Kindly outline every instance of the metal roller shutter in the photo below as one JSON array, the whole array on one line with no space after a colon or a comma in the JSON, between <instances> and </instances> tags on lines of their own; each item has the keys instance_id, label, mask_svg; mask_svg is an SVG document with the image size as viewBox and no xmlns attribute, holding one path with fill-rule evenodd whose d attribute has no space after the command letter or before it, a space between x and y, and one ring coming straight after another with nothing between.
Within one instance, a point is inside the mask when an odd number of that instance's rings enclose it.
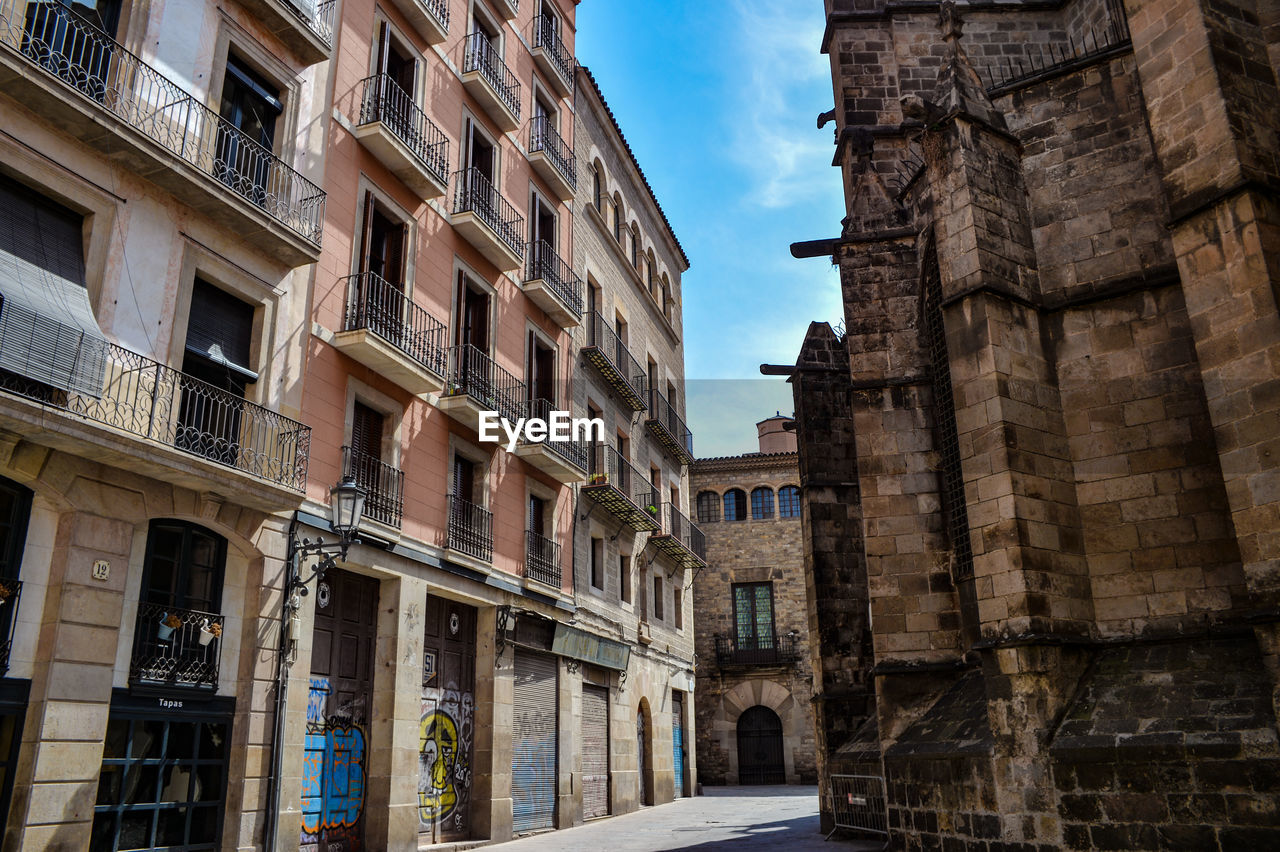
<instances>
[{"instance_id":1,"label":"metal roller shutter","mask_svg":"<svg viewBox=\"0 0 1280 852\"><path fill-rule=\"evenodd\" d=\"M684 770L685 766L684 755L683 720L683 702L682 695L674 692L672 700L673 750L674 784L674 797L679 798L684 796Z\"/></svg>"},{"instance_id":2,"label":"metal roller shutter","mask_svg":"<svg viewBox=\"0 0 1280 852\"><path fill-rule=\"evenodd\" d=\"M515 682L514 687L512 773L513 829L518 833L553 827L555 808L557 753L557 665L554 657L530 653L516 649L514 663Z\"/></svg>"},{"instance_id":3,"label":"metal roller shutter","mask_svg":"<svg viewBox=\"0 0 1280 852\"><path fill-rule=\"evenodd\" d=\"M608 729L609 701L607 688L584 684L582 698L582 725L583 817L587 819L609 815L609 762Z\"/></svg>"}]
</instances>

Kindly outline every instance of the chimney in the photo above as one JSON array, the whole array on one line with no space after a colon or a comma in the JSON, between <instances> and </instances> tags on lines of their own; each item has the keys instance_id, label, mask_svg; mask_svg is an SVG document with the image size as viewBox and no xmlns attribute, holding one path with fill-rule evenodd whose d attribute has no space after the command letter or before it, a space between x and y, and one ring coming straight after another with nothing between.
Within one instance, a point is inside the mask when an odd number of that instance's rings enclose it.
<instances>
[{"instance_id":1,"label":"chimney","mask_svg":"<svg viewBox=\"0 0 1280 852\"><path fill-rule=\"evenodd\" d=\"M792 417L782 416L779 411L774 417L768 418L757 423L759 446L759 453L766 454L792 452L797 452L797 439L794 427L787 431L786 426L794 422Z\"/></svg>"}]
</instances>

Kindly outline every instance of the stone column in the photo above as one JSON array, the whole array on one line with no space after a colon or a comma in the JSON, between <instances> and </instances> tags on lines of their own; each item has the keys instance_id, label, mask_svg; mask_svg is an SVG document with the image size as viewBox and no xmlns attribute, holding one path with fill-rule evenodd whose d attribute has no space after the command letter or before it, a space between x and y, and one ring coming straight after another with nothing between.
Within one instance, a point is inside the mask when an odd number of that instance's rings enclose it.
<instances>
[{"instance_id":1,"label":"stone column","mask_svg":"<svg viewBox=\"0 0 1280 852\"><path fill-rule=\"evenodd\" d=\"M135 524L81 511L70 511L59 517L40 636L12 805L23 829L7 838L6 848L75 852L88 848L112 691L114 668ZM106 582L91 579L93 562L102 559L109 561L112 570Z\"/></svg>"},{"instance_id":2,"label":"stone column","mask_svg":"<svg viewBox=\"0 0 1280 852\"><path fill-rule=\"evenodd\" d=\"M510 644L505 647L500 657L496 655L497 607L480 607L477 620L475 742L472 816L475 836L496 841L509 840L513 833L513 807L511 786L514 668L514 652Z\"/></svg>"}]
</instances>

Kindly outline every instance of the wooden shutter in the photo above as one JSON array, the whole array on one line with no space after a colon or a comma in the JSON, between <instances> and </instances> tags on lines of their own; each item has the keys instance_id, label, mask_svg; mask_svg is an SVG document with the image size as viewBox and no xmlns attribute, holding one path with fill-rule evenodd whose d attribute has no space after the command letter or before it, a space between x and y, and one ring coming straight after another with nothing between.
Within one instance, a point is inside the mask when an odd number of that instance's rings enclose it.
<instances>
[{"instance_id":1,"label":"wooden shutter","mask_svg":"<svg viewBox=\"0 0 1280 852\"><path fill-rule=\"evenodd\" d=\"M516 834L553 827L555 811L557 765L557 658L516 649L514 653L514 676L512 775L513 825Z\"/></svg>"},{"instance_id":2,"label":"wooden shutter","mask_svg":"<svg viewBox=\"0 0 1280 852\"><path fill-rule=\"evenodd\" d=\"M609 815L609 696L607 688L584 684L582 698L582 787L584 820Z\"/></svg>"},{"instance_id":3,"label":"wooden shutter","mask_svg":"<svg viewBox=\"0 0 1280 852\"><path fill-rule=\"evenodd\" d=\"M363 219L361 233L359 273L367 273L370 268L370 257L372 238L372 220L374 209L374 203L372 191L366 190L364 197Z\"/></svg>"},{"instance_id":4,"label":"wooden shutter","mask_svg":"<svg viewBox=\"0 0 1280 852\"><path fill-rule=\"evenodd\" d=\"M381 413L357 401L354 405L351 444L353 451L380 460L384 428L384 418Z\"/></svg>"}]
</instances>

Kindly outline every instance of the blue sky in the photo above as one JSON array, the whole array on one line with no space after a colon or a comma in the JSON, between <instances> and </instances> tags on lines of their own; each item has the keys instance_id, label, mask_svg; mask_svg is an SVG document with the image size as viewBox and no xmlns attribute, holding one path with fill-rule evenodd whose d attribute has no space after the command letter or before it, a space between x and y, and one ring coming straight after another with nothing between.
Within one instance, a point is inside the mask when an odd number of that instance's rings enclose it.
<instances>
[{"instance_id":1,"label":"blue sky","mask_svg":"<svg viewBox=\"0 0 1280 852\"><path fill-rule=\"evenodd\" d=\"M815 119L833 104L828 58L818 52L824 21L821 0L713 0L709 2L586 0L577 10L577 59L593 72L693 265L683 280L688 419L698 457L729 455L756 450L754 422L792 408L789 384L759 376L759 363L793 363L805 330L812 319L836 322L841 316L838 275L828 261L792 259L788 247L792 241L837 236L843 208L839 171L832 167L832 125L818 132Z\"/></svg>"}]
</instances>

